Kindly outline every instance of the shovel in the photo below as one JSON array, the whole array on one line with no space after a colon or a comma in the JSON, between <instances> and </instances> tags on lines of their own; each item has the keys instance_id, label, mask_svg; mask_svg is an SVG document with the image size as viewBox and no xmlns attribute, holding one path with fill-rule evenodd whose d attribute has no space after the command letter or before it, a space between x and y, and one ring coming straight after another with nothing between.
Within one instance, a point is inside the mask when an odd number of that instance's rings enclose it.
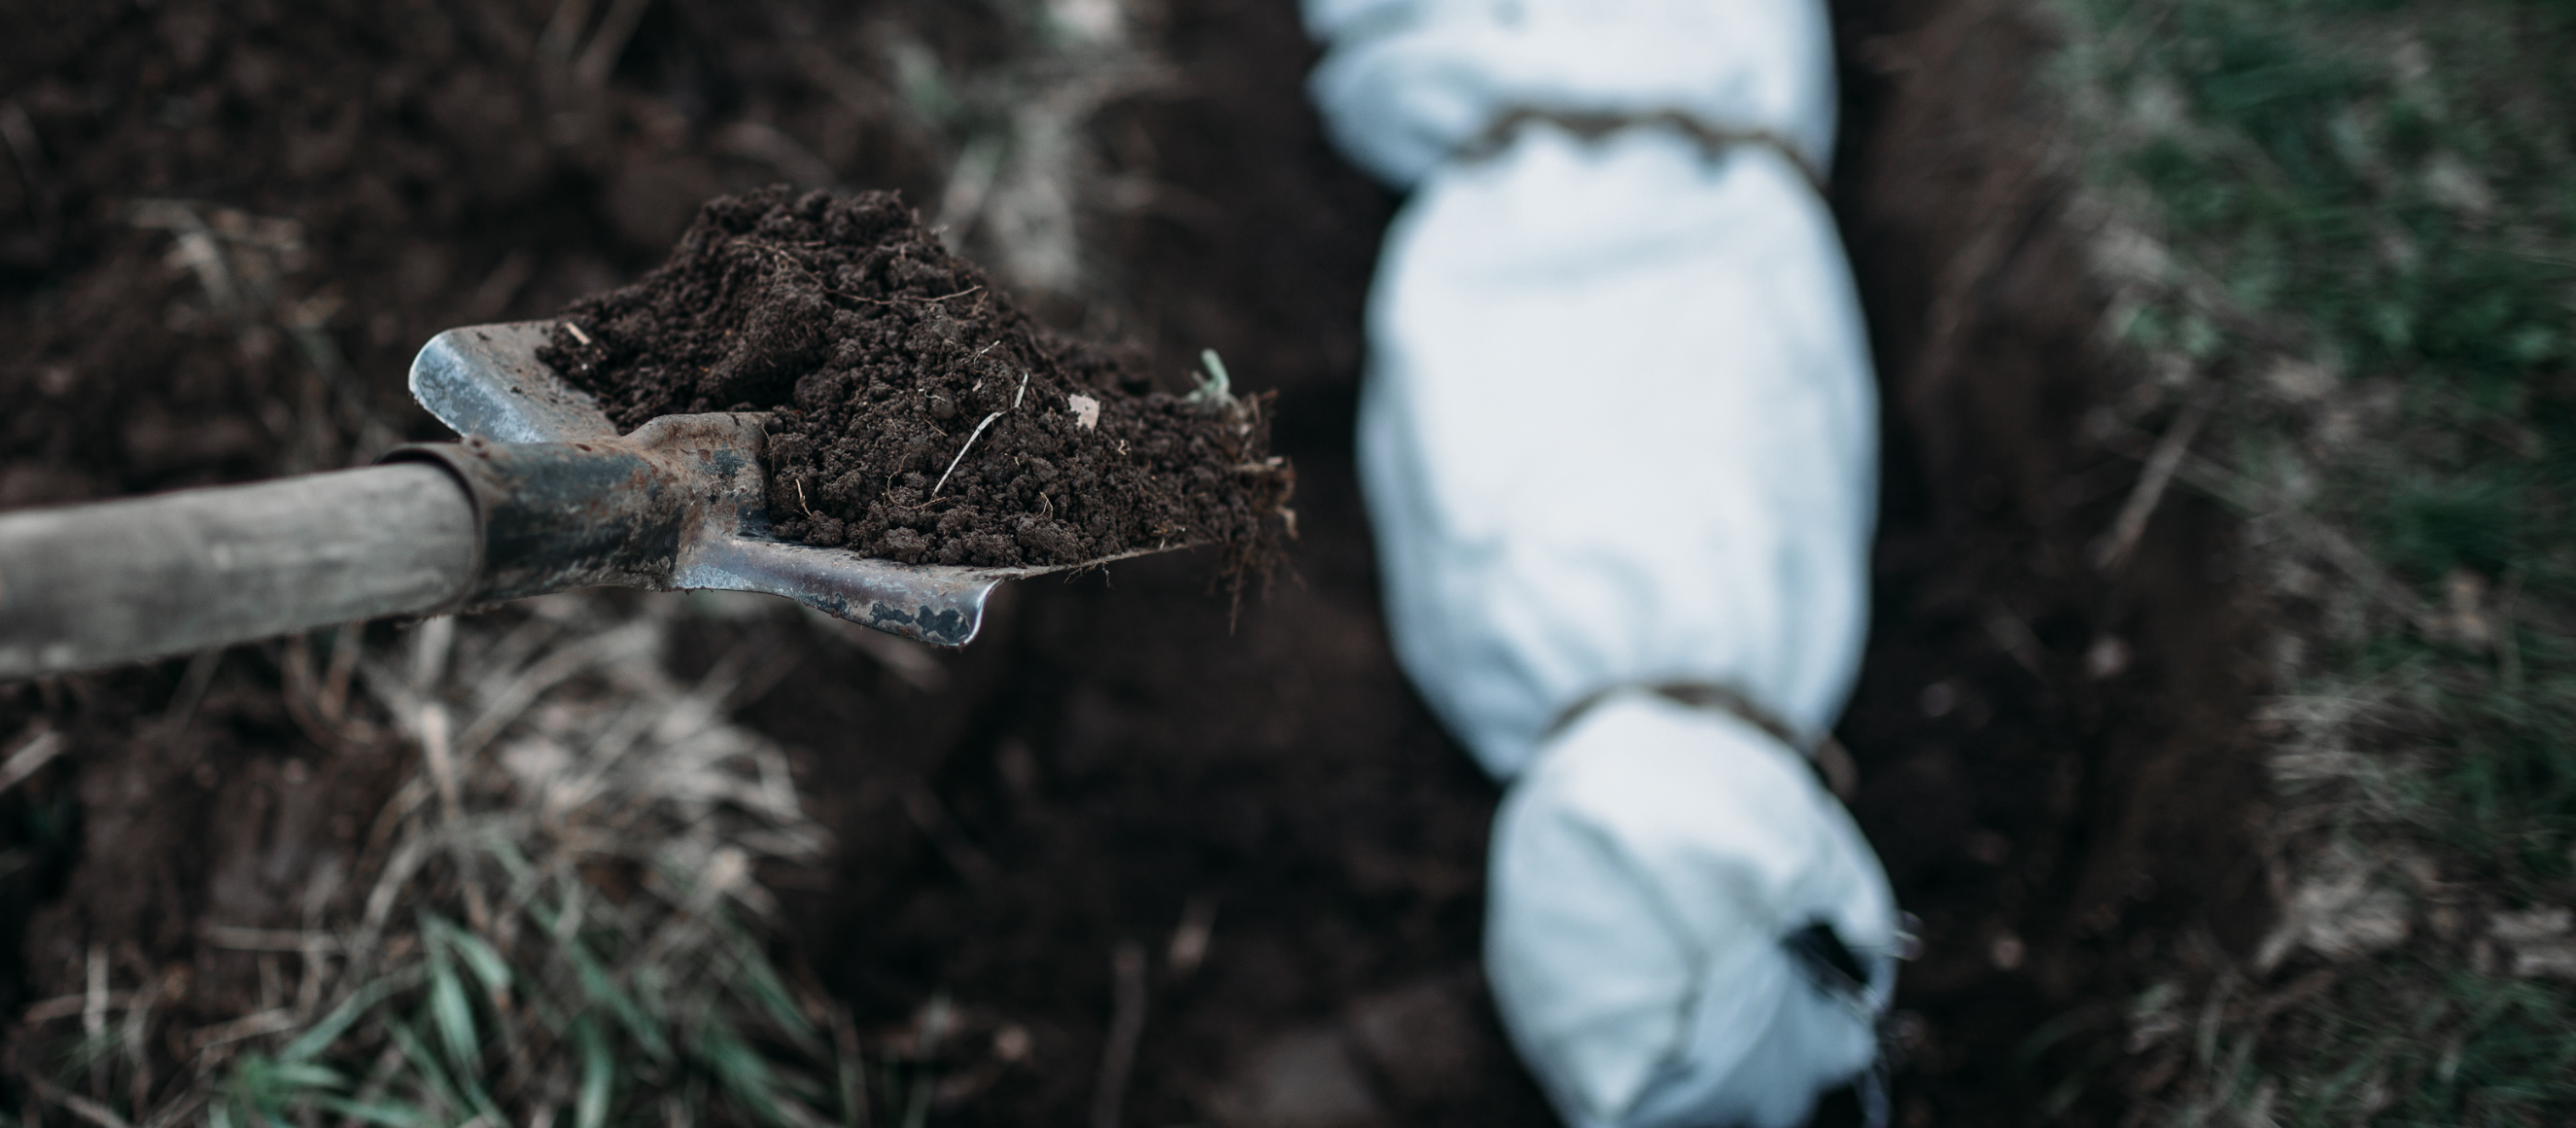
<instances>
[{"instance_id":1,"label":"shovel","mask_svg":"<svg viewBox=\"0 0 2576 1128\"><path fill-rule=\"evenodd\" d=\"M523 322L454 328L431 339L413 363L408 384L416 400L464 441L401 446L368 468L0 516L0 680L72 672L384 616L441 614L585 586L769 592L868 627L943 646L962 646L978 634L988 594L1003 580L1099 565L994 568L905 564L776 539L766 509L763 413L665 415L621 436L595 401L534 357L554 323Z\"/></svg>"}]
</instances>

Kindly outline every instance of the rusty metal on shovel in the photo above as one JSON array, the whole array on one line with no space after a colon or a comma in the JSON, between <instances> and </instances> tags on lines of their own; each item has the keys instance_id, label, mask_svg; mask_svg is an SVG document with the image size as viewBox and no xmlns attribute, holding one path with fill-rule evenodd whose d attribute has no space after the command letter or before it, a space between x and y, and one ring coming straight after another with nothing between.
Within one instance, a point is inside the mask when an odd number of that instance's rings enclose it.
<instances>
[{"instance_id":1,"label":"rusty metal on shovel","mask_svg":"<svg viewBox=\"0 0 2576 1128\"><path fill-rule=\"evenodd\" d=\"M551 321L454 328L433 338L413 362L412 395L464 441L397 447L377 467L0 516L0 679L74 671L388 615L441 613L590 585L765 592L877 629L941 645L962 646L978 633L989 592L1003 580L1102 564L1010 568L910 565L776 539L766 508L763 414L727 413L663 416L621 436L596 403L534 358Z\"/></svg>"}]
</instances>

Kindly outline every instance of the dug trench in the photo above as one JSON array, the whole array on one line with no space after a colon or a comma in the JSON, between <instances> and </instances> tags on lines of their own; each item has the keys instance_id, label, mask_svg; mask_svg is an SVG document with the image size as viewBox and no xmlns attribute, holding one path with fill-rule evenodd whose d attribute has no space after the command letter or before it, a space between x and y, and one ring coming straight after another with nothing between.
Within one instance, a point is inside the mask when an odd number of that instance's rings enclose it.
<instances>
[{"instance_id":1,"label":"dug trench","mask_svg":"<svg viewBox=\"0 0 2576 1128\"><path fill-rule=\"evenodd\" d=\"M1169 392L1205 346L1232 360L1244 387L1278 391L1273 447L1301 470L1291 568L1237 611L1207 589L1213 553L1142 559L1078 581L1019 584L974 648L930 658L792 619L809 655L739 716L798 752L802 789L839 844L828 868L769 875L787 903L784 951L852 1007L869 1054L920 1062L933 1124L1056 1124L1090 1116L1128 1034L1122 1123L1541 1125L1552 1119L1502 1041L1476 973L1486 826L1498 795L1414 698L1385 647L1366 520L1350 470L1366 278L1393 201L1332 154L1302 98L1311 53L1285 0L1174 2L1134 25L1186 78L1112 99L1086 137L1134 191L1089 218L1098 291L1047 312L1095 337L1135 336ZM2204 946L2244 946L2265 924L2246 818L2258 789L2242 725L2259 611L2236 598L2226 516L2181 491L2164 498L2120 568L2092 562L2139 476L2136 458L2086 438L2086 419L2129 379L2099 351L2098 315L2030 76L2047 40L2016 7L1977 0L1849 0L1837 9L1847 112L1834 196L1874 328L1886 438L1874 636L1840 734L1863 768L1856 809L1927 941L1900 983L1899 1124L2118 1123L2122 1004ZM852 42L903 25L954 67L1003 58L1024 27L974 6L877 3L847 13L782 2L763 23L676 2L647 4L614 67L547 71L544 6L273 5L248 15L172 0L147 13L82 7L13 46L0 122L54 154L5 221L9 435L0 501L13 506L257 476L345 459L366 423L431 438L397 393L403 351L445 324L542 314L645 270L702 199L817 163L839 181L938 199L945 159L883 82L802 62L780 42ZM383 752L348 743L321 639L5 691L7 732L53 725L74 751L0 797L1 893L13 1006L80 994L85 965L195 970L171 1011L210 1024L259 1008L273 968L203 942L207 922L296 925L298 869L350 848L396 776ZM755 630L745 619L687 616L672 660L686 678ZM295 376L319 333L373 396L354 408ZM220 244L241 271L230 307L169 248ZM305 98L285 143L249 105ZM176 200L201 221L129 219L134 198ZM757 106L768 134L724 123Z\"/></svg>"},{"instance_id":2,"label":"dug trench","mask_svg":"<svg viewBox=\"0 0 2576 1128\"><path fill-rule=\"evenodd\" d=\"M919 757L926 798L875 797L872 847L854 848L813 934L837 986L882 1016L913 1012L936 986L975 1000L986 1023L1027 1023L1056 1069L1009 1075L957 1114L975 1123L1025 1124L1076 1115L1095 1088L1123 944L1149 952L1148 1015L1127 1106L1135 1122L1510 1124L1548 1121L1500 1038L1475 974L1484 832L1496 796L1407 691L1382 638L1365 516L1348 469L1360 350L1354 337L1373 240L1388 206L1332 156L1300 101L1304 48L1285 5L1179 8L1165 47L1201 75L1192 98L1117 108L1100 127L1111 141L1141 131L1157 177L1229 223L1153 214L1116 225L1109 246L1164 357L1207 343L1254 363L1282 394L1276 444L1302 468L1297 574L1233 622L1195 595L1203 565L1176 559L1121 566L1112 584L1024 588L1004 652L964 656L958 693L977 702ZM2267 913L2248 829L2261 784L2244 718L2259 614L2233 594L2231 522L2202 498L2166 496L2118 568L2093 562L2139 478L2138 458L2086 437L2087 417L2132 380L2099 347L2101 307L2045 150L2044 31L2012 7L1963 1L1847 4L1840 12L1848 118L1834 196L1870 314L1884 388L1886 446L1874 633L1859 690L1838 730L1863 767L1855 809L1924 930L1925 952L1900 978L1900 1124L2119 1123L2124 1112L2123 1005L2159 977L2255 939ZM837 673L755 711L772 731L821 742L835 725L802 710ZM869 794L855 759L834 760L853 782L824 790L848 800ZM953 697L915 715L959 718Z\"/></svg>"}]
</instances>

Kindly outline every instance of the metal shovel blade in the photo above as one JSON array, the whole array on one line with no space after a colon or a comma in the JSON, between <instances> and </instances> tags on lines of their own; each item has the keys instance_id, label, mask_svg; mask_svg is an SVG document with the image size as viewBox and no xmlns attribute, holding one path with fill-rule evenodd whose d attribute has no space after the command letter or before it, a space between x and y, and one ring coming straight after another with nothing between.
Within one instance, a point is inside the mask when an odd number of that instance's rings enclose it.
<instances>
[{"instance_id":1,"label":"metal shovel blade","mask_svg":"<svg viewBox=\"0 0 2576 1128\"><path fill-rule=\"evenodd\" d=\"M652 507L679 507L680 532L667 567L611 581L661 588L753 591L779 595L865 626L939 645L961 646L977 635L989 593L1003 580L1077 569L1106 561L1051 567L992 568L904 564L837 549L778 540L765 507L764 414L665 415L622 437L591 395L568 384L535 356L555 322L522 322L462 327L438 334L420 351L411 368L409 386L417 402L464 438L494 444L568 444L583 452L616 448L647 461L682 488L653 490ZM568 496L548 504L597 505L601 499Z\"/></svg>"}]
</instances>

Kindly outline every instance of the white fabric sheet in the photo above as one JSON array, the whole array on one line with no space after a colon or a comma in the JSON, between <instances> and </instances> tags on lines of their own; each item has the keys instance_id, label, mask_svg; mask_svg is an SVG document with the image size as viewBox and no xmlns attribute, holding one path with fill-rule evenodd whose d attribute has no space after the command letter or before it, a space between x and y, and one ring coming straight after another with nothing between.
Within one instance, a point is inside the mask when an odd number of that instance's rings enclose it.
<instances>
[{"instance_id":1,"label":"white fabric sheet","mask_svg":"<svg viewBox=\"0 0 2576 1128\"><path fill-rule=\"evenodd\" d=\"M1546 123L1525 125L1496 151L1461 154L1514 112L1686 114L1715 131L1775 134L1813 168L1831 150L1833 89L1824 12L1814 0L1307 0L1308 24L1330 47L1311 84L1333 136L1357 162L1413 193L1388 236L1371 300L1360 454L1397 653L1426 698L1491 772L1513 783L1494 837L1486 961L1507 1026L1563 1113L1579 1127L1796 1123L1820 1089L1864 1069L1875 1051L1869 1015L1815 987L1779 940L1820 920L1873 965L1870 1010L1885 1002L1896 916L1882 871L1846 815L1789 747L1741 719L1618 691L1558 729L1568 709L1607 690L1673 681L1723 685L1761 706L1807 744L1830 727L1850 689L1866 627L1867 553L1874 508L1876 402L1862 322L1830 214L1788 154L1756 143L1709 151L1681 130L1637 127L1587 141Z\"/></svg>"}]
</instances>

